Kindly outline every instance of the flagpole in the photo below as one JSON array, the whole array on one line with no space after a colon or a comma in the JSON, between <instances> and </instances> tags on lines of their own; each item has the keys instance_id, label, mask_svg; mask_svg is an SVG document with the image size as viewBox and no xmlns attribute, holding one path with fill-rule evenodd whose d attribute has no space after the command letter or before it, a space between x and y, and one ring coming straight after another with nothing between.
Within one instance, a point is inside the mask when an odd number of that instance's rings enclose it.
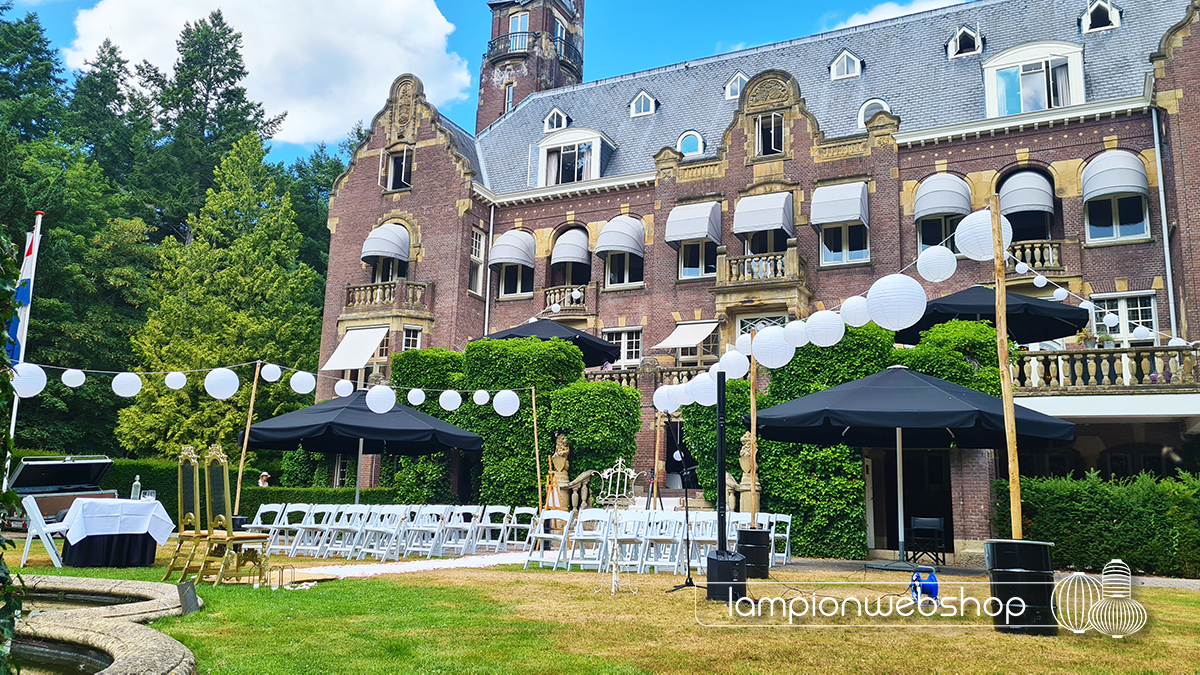
<instances>
[{"instance_id":1,"label":"flagpole","mask_svg":"<svg viewBox=\"0 0 1200 675\"><path fill-rule=\"evenodd\" d=\"M19 363L24 361L32 296L38 249L40 244L40 234L42 219L45 214L41 211L36 211L34 228L32 233L27 236L26 246L21 273L22 281L28 278L28 302L22 307L17 308L18 323L17 330L17 352L15 362ZM14 395L12 403L12 410L8 438L11 443L15 437L15 431L19 398ZM6 453L3 486L3 490L7 492L11 468L11 452ZM28 276L26 276L25 263L29 263ZM10 359L10 368L14 363Z\"/></svg>"}]
</instances>

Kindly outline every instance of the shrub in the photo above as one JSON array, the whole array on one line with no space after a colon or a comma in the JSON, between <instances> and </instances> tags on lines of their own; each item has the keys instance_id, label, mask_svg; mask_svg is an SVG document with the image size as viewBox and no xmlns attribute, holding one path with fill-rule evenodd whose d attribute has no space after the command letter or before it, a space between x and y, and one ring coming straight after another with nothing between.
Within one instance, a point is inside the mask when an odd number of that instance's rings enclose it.
<instances>
[{"instance_id":1,"label":"shrub","mask_svg":"<svg viewBox=\"0 0 1200 675\"><path fill-rule=\"evenodd\" d=\"M442 452L433 455L417 457L396 457L396 469L392 474L392 481L395 486L395 502L405 504L434 504L450 502L452 497L449 482L449 474L446 468L446 460Z\"/></svg>"},{"instance_id":2,"label":"shrub","mask_svg":"<svg viewBox=\"0 0 1200 675\"><path fill-rule=\"evenodd\" d=\"M587 382L580 380L554 392L550 396L549 426L555 433L565 433L571 449L570 460L570 471L573 477L586 470L602 471L615 463L618 457L624 458L630 466L637 450L636 435L641 427L641 395L637 389L622 386L610 381Z\"/></svg>"}]
</instances>

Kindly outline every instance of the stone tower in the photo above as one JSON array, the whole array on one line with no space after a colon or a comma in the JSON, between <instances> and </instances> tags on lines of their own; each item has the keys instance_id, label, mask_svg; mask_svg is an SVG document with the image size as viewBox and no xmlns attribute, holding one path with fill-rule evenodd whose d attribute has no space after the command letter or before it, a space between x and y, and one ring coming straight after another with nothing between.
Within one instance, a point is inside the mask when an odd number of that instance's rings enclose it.
<instances>
[{"instance_id":1,"label":"stone tower","mask_svg":"<svg viewBox=\"0 0 1200 675\"><path fill-rule=\"evenodd\" d=\"M582 80L583 58L583 30L584 0L489 0L488 5L492 12L491 38L482 59L476 129L478 133L532 93L578 83Z\"/></svg>"}]
</instances>

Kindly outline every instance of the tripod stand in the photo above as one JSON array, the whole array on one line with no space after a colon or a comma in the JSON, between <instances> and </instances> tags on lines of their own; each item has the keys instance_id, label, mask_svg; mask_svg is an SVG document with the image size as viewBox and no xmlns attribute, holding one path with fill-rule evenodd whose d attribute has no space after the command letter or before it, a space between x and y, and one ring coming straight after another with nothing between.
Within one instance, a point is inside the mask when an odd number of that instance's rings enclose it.
<instances>
[{"instance_id":1,"label":"tripod stand","mask_svg":"<svg viewBox=\"0 0 1200 675\"><path fill-rule=\"evenodd\" d=\"M690 587L696 587L691 575L690 556L690 514L688 492L687 487L695 480L694 471L695 467L691 467L683 470L680 474L684 484L685 526L684 540L686 561L686 577L683 583L675 586L665 592L669 593Z\"/></svg>"}]
</instances>

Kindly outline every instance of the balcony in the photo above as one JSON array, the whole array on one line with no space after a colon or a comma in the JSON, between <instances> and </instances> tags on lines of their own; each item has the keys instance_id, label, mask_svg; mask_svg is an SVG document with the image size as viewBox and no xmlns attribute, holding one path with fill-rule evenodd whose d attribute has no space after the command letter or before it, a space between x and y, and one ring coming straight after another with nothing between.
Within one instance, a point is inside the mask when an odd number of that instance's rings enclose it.
<instances>
[{"instance_id":1,"label":"balcony","mask_svg":"<svg viewBox=\"0 0 1200 675\"><path fill-rule=\"evenodd\" d=\"M590 284L583 287L573 285L550 287L543 289L544 297L544 307L546 311L552 311L552 306L556 304L560 305L560 314L586 314L595 312L595 298L596 288ZM576 299L571 296L577 289L580 293L580 297Z\"/></svg>"},{"instance_id":2,"label":"balcony","mask_svg":"<svg viewBox=\"0 0 1200 675\"><path fill-rule=\"evenodd\" d=\"M800 282L803 277L803 271L795 239L789 239L786 252L743 256L728 256L724 247L718 247L716 286L773 285Z\"/></svg>"},{"instance_id":3,"label":"balcony","mask_svg":"<svg viewBox=\"0 0 1200 675\"><path fill-rule=\"evenodd\" d=\"M516 32L501 36L490 41L485 56L489 61L496 61L515 54L523 54L533 49L539 36L538 32Z\"/></svg>"},{"instance_id":4,"label":"balcony","mask_svg":"<svg viewBox=\"0 0 1200 675\"><path fill-rule=\"evenodd\" d=\"M1013 256L1007 260L1007 273L1014 273L1016 264L1021 261L1028 265L1033 271L1040 272L1044 271L1055 272L1065 270L1062 258L1063 241L1040 240L1015 242L1009 247L1009 253Z\"/></svg>"},{"instance_id":5,"label":"balcony","mask_svg":"<svg viewBox=\"0 0 1200 675\"><path fill-rule=\"evenodd\" d=\"M641 384L653 385L655 389L660 386L671 384L684 384L700 374L708 371L708 367L693 366L662 368L653 368L655 362L651 361L651 369L641 368L617 369L607 371L597 370L589 370L584 372L584 378L588 381L612 381L624 386L637 387Z\"/></svg>"},{"instance_id":6,"label":"balcony","mask_svg":"<svg viewBox=\"0 0 1200 675\"><path fill-rule=\"evenodd\" d=\"M1129 347L1128 348L1029 352L1019 354L1013 368L1015 393L1022 396L1063 394L1146 393L1200 392L1200 374L1197 370L1197 351L1192 347Z\"/></svg>"},{"instance_id":7,"label":"balcony","mask_svg":"<svg viewBox=\"0 0 1200 675\"><path fill-rule=\"evenodd\" d=\"M568 39L555 37L553 43L561 61L564 61L572 65L577 74L582 74L583 60L581 53Z\"/></svg>"},{"instance_id":8,"label":"balcony","mask_svg":"<svg viewBox=\"0 0 1200 675\"><path fill-rule=\"evenodd\" d=\"M343 314L387 311L392 310L399 311L432 312L434 285L430 283L408 281L405 278L390 282L352 286L346 286L346 301Z\"/></svg>"}]
</instances>

